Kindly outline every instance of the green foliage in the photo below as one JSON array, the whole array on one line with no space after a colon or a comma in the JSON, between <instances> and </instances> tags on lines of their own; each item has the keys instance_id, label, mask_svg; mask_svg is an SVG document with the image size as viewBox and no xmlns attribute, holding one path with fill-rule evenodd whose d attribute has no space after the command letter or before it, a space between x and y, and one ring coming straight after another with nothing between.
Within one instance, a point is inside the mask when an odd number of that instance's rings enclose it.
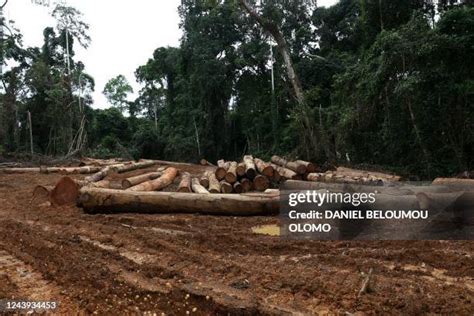
<instances>
[{"instance_id":1,"label":"green foliage","mask_svg":"<svg viewBox=\"0 0 474 316\"><path fill-rule=\"evenodd\" d=\"M248 1L265 20L273 22L282 32L304 91L305 102L296 102L283 59L270 35L233 0L182 0L179 10L183 35L179 47L159 47L147 62L135 71L141 86L137 99L132 101L128 97L134 90L122 74L109 81L103 91L113 108L92 111L90 93L94 88L94 80L84 72L84 64L74 60L74 40L86 47L89 42L86 25L75 8L56 7L57 28L45 28L42 48L22 48L20 32L15 31L6 40L1 53L2 61L16 61L15 66L1 77L5 89L2 93L0 143L7 151L28 149L27 110L32 113L35 150L50 154L63 154L70 151L84 120L90 154L105 157L114 156L194 161L202 157L214 161L221 158L238 160L245 152L267 159L274 153L321 162L345 162L373 164L425 178L451 174L474 167L474 112L473 108L474 74L474 8L466 1L438 1L436 8L432 1L342 0L329 8L317 8L314 1ZM63 59L66 35L70 46L71 74L66 73Z\"/></svg>"},{"instance_id":2,"label":"green foliage","mask_svg":"<svg viewBox=\"0 0 474 316\"><path fill-rule=\"evenodd\" d=\"M128 101L128 94L133 93L133 89L127 80L124 75L118 75L117 77L110 79L107 83L104 88L103 93L109 102L110 103L121 111L123 112L127 111L131 116L135 116L135 110L132 102Z\"/></svg>"}]
</instances>

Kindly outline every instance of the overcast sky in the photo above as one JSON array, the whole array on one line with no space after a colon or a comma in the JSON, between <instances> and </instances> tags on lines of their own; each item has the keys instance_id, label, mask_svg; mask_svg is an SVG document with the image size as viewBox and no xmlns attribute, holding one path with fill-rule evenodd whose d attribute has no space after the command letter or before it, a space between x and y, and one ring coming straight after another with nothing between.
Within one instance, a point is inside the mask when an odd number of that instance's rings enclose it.
<instances>
[{"instance_id":1,"label":"overcast sky","mask_svg":"<svg viewBox=\"0 0 474 316\"><path fill-rule=\"evenodd\" d=\"M77 55L76 60L82 60L86 67L86 72L92 75L96 82L94 98L96 108L104 108L109 106L102 92L105 83L111 78L121 74L125 75L137 91L139 87L135 80L134 73L137 67L145 63L152 55L156 48L164 46L178 46L181 33L179 29L179 18L177 10L180 0L135 0L131 1L117 0L67 0L67 4L76 7L84 14L84 20L89 24L91 28L89 33L92 39L90 47L86 50L76 48ZM33 0L10 0L5 9L5 18L14 20L24 37L24 46L41 46L43 41L42 32L45 27L54 25L54 21L49 14L53 7L47 8L32 4ZM338 1L336 0L321 0L317 2L321 6L328 6ZM56 0L49 0L53 4Z\"/></svg>"}]
</instances>

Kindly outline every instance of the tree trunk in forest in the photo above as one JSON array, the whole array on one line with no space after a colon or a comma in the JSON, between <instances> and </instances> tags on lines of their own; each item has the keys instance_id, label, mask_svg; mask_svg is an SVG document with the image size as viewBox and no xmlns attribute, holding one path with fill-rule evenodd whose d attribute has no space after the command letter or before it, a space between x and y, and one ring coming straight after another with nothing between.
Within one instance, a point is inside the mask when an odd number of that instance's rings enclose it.
<instances>
[{"instance_id":1,"label":"tree trunk in forest","mask_svg":"<svg viewBox=\"0 0 474 316\"><path fill-rule=\"evenodd\" d=\"M186 172L184 174L183 172L182 178L178 187L177 192L187 193L191 193L192 192L191 187L191 177L190 173Z\"/></svg>"},{"instance_id":2,"label":"tree trunk in forest","mask_svg":"<svg viewBox=\"0 0 474 316\"><path fill-rule=\"evenodd\" d=\"M252 179L257 175L256 168L253 157L250 155L245 155L243 159L246 169L246 176L250 179Z\"/></svg>"},{"instance_id":3,"label":"tree trunk in forest","mask_svg":"<svg viewBox=\"0 0 474 316\"><path fill-rule=\"evenodd\" d=\"M239 3L242 8L249 13L251 17L255 19L260 26L265 30L270 33L277 44L278 49L284 60L288 75L294 91L297 100L299 104L304 104L304 96L303 91L300 80L295 70L292 59L290 54L288 45L282 33L276 24L266 19L257 13L250 5L246 0L239 0Z\"/></svg>"},{"instance_id":4,"label":"tree trunk in forest","mask_svg":"<svg viewBox=\"0 0 474 316\"><path fill-rule=\"evenodd\" d=\"M271 165L266 163L260 159L256 158L254 160L257 168L259 172L269 178L272 178L274 174L274 169Z\"/></svg>"},{"instance_id":5,"label":"tree trunk in forest","mask_svg":"<svg viewBox=\"0 0 474 316\"><path fill-rule=\"evenodd\" d=\"M193 192L200 194L210 194L204 186L202 186L197 178L193 178L191 182L191 187Z\"/></svg>"},{"instance_id":6,"label":"tree trunk in forest","mask_svg":"<svg viewBox=\"0 0 474 316\"><path fill-rule=\"evenodd\" d=\"M88 212L108 212L112 213L123 212L175 213L202 213L214 215L241 216L272 215L278 213L279 207L279 194L257 194L253 193L247 194L200 194L168 192L141 192L125 191L85 187L81 189L78 205Z\"/></svg>"},{"instance_id":7,"label":"tree trunk in forest","mask_svg":"<svg viewBox=\"0 0 474 316\"><path fill-rule=\"evenodd\" d=\"M148 181L127 189L127 191L154 191L162 189L172 184L178 174L178 170L177 169L173 167L169 167L164 171L162 176L157 179Z\"/></svg>"}]
</instances>

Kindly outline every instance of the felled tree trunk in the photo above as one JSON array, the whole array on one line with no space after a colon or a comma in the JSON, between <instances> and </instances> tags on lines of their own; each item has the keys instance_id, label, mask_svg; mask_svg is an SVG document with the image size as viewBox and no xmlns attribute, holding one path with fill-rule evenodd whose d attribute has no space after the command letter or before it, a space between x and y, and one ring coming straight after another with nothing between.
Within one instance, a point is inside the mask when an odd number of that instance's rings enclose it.
<instances>
[{"instance_id":1,"label":"felled tree trunk","mask_svg":"<svg viewBox=\"0 0 474 316\"><path fill-rule=\"evenodd\" d=\"M71 174L89 174L97 172L103 168L99 167L89 166L84 167L50 167L28 168L0 168L0 173L11 174L39 173L43 173L47 174L52 173L58 173L66 175Z\"/></svg>"},{"instance_id":2,"label":"felled tree trunk","mask_svg":"<svg viewBox=\"0 0 474 316\"><path fill-rule=\"evenodd\" d=\"M267 177L272 178L274 174L274 169L271 165L266 163L260 159L256 158L254 160L257 168L259 172L263 175Z\"/></svg>"},{"instance_id":3,"label":"felled tree trunk","mask_svg":"<svg viewBox=\"0 0 474 316\"><path fill-rule=\"evenodd\" d=\"M262 175L257 175L259 176L256 176L253 182L254 189L258 191L263 192L269 188L270 183L267 177Z\"/></svg>"},{"instance_id":4,"label":"felled tree trunk","mask_svg":"<svg viewBox=\"0 0 474 316\"><path fill-rule=\"evenodd\" d=\"M397 182L401 180L401 176L394 175L378 172L367 171L363 170L359 170L343 167L338 167L336 171L337 174L340 175L356 178L376 178L388 181Z\"/></svg>"},{"instance_id":5,"label":"felled tree trunk","mask_svg":"<svg viewBox=\"0 0 474 316\"><path fill-rule=\"evenodd\" d=\"M236 172L238 164L236 163L238 162L231 162L228 170L225 176L225 181L231 184L235 183L237 180L237 172Z\"/></svg>"},{"instance_id":6,"label":"felled tree trunk","mask_svg":"<svg viewBox=\"0 0 474 316\"><path fill-rule=\"evenodd\" d=\"M240 182L242 186L242 192L245 193L251 191L252 189L253 184L252 181L246 178L242 178Z\"/></svg>"},{"instance_id":7,"label":"felled tree trunk","mask_svg":"<svg viewBox=\"0 0 474 316\"><path fill-rule=\"evenodd\" d=\"M271 161L275 164L280 166L281 167L289 169L295 172L300 175L304 175L305 174L307 170L305 164L301 163L293 162L289 162L286 160L276 155L271 158Z\"/></svg>"},{"instance_id":8,"label":"felled tree trunk","mask_svg":"<svg viewBox=\"0 0 474 316\"><path fill-rule=\"evenodd\" d=\"M210 173L209 176L209 192L212 193L216 194L221 192L220 182L219 181L214 173Z\"/></svg>"},{"instance_id":9,"label":"felled tree trunk","mask_svg":"<svg viewBox=\"0 0 474 316\"><path fill-rule=\"evenodd\" d=\"M253 157L250 155L246 155L243 159L245 165L246 171L246 175L249 179L253 179L257 175L256 168Z\"/></svg>"},{"instance_id":10,"label":"felled tree trunk","mask_svg":"<svg viewBox=\"0 0 474 316\"><path fill-rule=\"evenodd\" d=\"M240 177L244 177L246 173L244 172L246 172L246 168L245 163L239 163L236 169L237 176Z\"/></svg>"},{"instance_id":11,"label":"felled tree trunk","mask_svg":"<svg viewBox=\"0 0 474 316\"><path fill-rule=\"evenodd\" d=\"M193 192L200 194L210 194L208 190L200 184L198 179L193 177L191 185Z\"/></svg>"},{"instance_id":12,"label":"felled tree trunk","mask_svg":"<svg viewBox=\"0 0 474 316\"><path fill-rule=\"evenodd\" d=\"M50 194L50 200L52 204L56 206L60 206L70 204L75 202L79 194L80 186L84 183L78 182L68 177L62 177Z\"/></svg>"},{"instance_id":13,"label":"felled tree trunk","mask_svg":"<svg viewBox=\"0 0 474 316\"><path fill-rule=\"evenodd\" d=\"M185 172L183 175L179 185L178 188L177 192L189 193L193 192L191 190L191 176L189 173Z\"/></svg>"},{"instance_id":14,"label":"felled tree trunk","mask_svg":"<svg viewBox=\"0 0 474 316\"><path fill-rule=\"evenodd\" d=\"M234 192L238 194L239 194L243 192L243 188L241 184L239 183L241 182L235 182L233 185Z\"/></svg>"},{"instance_id":15,"label":"felled tree trunk","mask_svg":"<svg viewBox=\"0 0 474 316\"><path fill-rule=\"evenodd\" d=\"M169 213L202 213L206 214L236 216L268 215L277 214L279 209L279 196L275 194L201 194L199 195L187 193L165 192L143 192L125 191L85 187L81 189L78 205L88 212L105 212L109 213L128 212Z\"/></svg>"},{"instance_id":16,"label":"felled tree trunk","mask_svg":"<svg viewBox=\"0 0 474 316\"><path fill-rule=\"evenodd\" d=\"M433 181L433 185L449 185L447 186L453 185L462 186L466 186L474 188L474 179L468 179L448 178L437 178Z\"/></svg>"},{"instance_id":17,"label":"felled tree trunk","mask_svg":"<svg viewBox=\"0 0 474 316\"><path fill-rule=\"evenodd\" d=\"M221 193L228 194L233 192L233 186L229 183L225 181L221 181L220 183L221 187Z\"/></svg>"},{"instance_id":18,"label":"felled tree trunk","mask_svg":"<svg viewBox=\"0 0 474 316\"><path fill-rule=\"evenodd\" d=\"M178 174L178 170L177 169L173 167L169 167L164 171L162 176L154 180L151 180L130 188L126 190L130 191L154 191L162 189L172 184Z\"/></svg>"},{"instance_id":19,"label":"felled tree trunk","mask_svg":"<svg viewBox=\"0 0 474 316\"><path fill-rule=\"evenodd\" d=\"M122 180L122 188L125 189L135 186L144 182L156 179L160 177L163 173L161 170L160 172L156 171L158 172L153 172L140 175Z\"/></svg>"},{"instance_id":20,"label":"felled tree trunk","mask_svg":"<svg viewBox=\"0 0 474 316\"><path fill-rule=\"evenodd\" d=\"M109 175L117 171L117 166L115 165L110 165L112 166L107 166L101 169L101 170L94 174L85 178L85 181L90 183L97 182L102 180Z\"/></svg>"},{"instance_id":21,"label":"felled tree trunk","mask_svg":"<svg viewBox=\"0 0 474 316\"><path fill-rule=\"evenodd\" d=\"M316 165L310 162L305 161L301 160L296 160L298 161L294 161L298 164L303 165L306 167L306 172L309 173L315 173L318 169Z\"/></svg>"},{"instance_id":22,"label":"felled tree trunk","mask_svg":"<svg viewBox=\"0 0 474 316\"><path fill-rule=\"evenodd\" d=\"M230 166L230 163L223 160L219 160L218 163L218 167L215 172L215 174L216 178L220 181L224 179Z\"/></svg>"},{"instance_id":23,"label":"felled tree trunk","mask_svg":"<svg viewBox=\"0 0 474 316\"><path fill-rule=\"evenodd\" d=\"M199 181L202 186L207 189L208 187L209 189L209 178L210 172L208 171L206 171L202 176Z\"/></svg>"},{"instance_id":24,"label":"felled tree trunk","mask_svg":"<svg viewBox=\"0 0 474 316\"><path fill-rule=\"evenodd\" d=\"M280 176L286 179L301 180L301 176L300 176L295 172L289 169L282 167L279 166L275 164L272 164L273 168L278 172Z\"/></svg>"}]
</instances>

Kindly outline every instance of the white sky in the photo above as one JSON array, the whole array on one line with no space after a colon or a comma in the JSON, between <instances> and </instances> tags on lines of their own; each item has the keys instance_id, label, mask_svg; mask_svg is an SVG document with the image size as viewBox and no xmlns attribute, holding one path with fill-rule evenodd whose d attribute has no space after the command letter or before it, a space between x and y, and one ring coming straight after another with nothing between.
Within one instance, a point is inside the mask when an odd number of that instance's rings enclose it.
<instances>
[{"instance_id":1,"label":"white sky","mask_svg":"<svg viewBox=\"0 0 474 316\"><path fill-rule=\"evenodd\" d=\"M139 86L135 81L134 72L138 66L144 64L152 55L156 48L166 46L178 46L181 35L179 28L179 18L177 10L181 0L135 0L131 1L117 0L68 0L67 4L79 9L84 15L83 19L90 25L89 34L93 41L86 51L76 45L76 60L82 60L86 67L86 72L94 77L96 84L95 91L93 95L95 108L104 108L109 106L101 91L108 80L120 74L124 74L138 93ZM54 21L49 14L54 6L55 0L51 0L51 9L32 4L32 0L9 0L4 12L7 20L12 19L23 35L24 46L41 46L43 41L43 29L48 26L55 26ZM324 6L334 4L338 0L320 0L317 5Z\"/></svg>"}]
</instances>

